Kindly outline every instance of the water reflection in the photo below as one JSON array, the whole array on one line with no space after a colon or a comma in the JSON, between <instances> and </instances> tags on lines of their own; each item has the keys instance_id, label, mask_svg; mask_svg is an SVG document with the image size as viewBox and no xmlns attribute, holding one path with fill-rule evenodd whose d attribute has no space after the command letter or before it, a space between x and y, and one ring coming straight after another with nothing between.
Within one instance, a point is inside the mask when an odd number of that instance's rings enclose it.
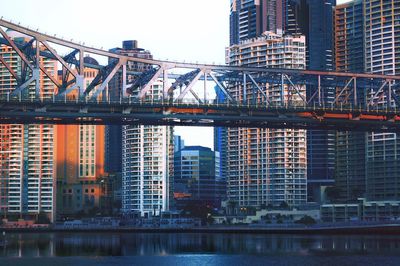
<instances>
[{"instance_id":1,"label":"water reflection","mask_svg":"<svg viewBox=\"0 0 400 266\"><path fill-rule=\"evenodd\" d=\"M0 257L28 257L81 256L120 256L153 255L202 254L240 254L263 255L345 255L364 254L387 255L400 255L400 238L396 236L314 236L292 235L271 235L237 234L149 234L85 233L70 234L54 233L43 233L39 234L7 234L7 245L0 247Z\"/></svg>"}]
</instances>

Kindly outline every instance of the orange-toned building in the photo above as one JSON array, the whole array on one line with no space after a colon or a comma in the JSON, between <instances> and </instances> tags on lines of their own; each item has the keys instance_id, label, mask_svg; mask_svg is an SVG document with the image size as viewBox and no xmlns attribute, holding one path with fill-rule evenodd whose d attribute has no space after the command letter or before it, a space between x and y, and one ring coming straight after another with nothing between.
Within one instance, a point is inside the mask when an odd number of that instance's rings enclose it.
<instances>
[{"instance_id":1,"label":"orange-toned building","mask_svg":"<svg viewBox=\"0 0 400 266\"><path fill-rule=\"evenodd\" d=\"M57 217L61 217L70 216L79 212L88 212L95 209L100 208L101 199L104 194L104 190L101 181L105 174L104 170L105 146L105 126L101 125L57 125L55 131L55 141L56 145L55 149L56 161L57 191ZM96 75L98 70L94 69L86 68L84 72L85 82L85 86L89 85ZM97 63L93 58L85 57L85 62ZM69 94L69 97L75 97L77 92Z\"/></svg>"}]
</instances>

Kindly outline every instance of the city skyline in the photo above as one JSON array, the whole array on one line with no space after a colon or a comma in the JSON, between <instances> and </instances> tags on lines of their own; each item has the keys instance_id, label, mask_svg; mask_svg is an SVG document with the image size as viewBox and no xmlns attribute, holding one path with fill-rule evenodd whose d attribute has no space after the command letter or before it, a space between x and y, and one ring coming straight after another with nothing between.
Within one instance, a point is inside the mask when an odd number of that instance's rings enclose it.
<instances>
[{"instance_id":1,"label":"city skyline","mask_svg":"<svg viewBox=\"0 0 400 266\"><path fill-rule=\"evenodd\" d=\"M243 14L244 16L246 12L249 12L244 10L245 11L241 12L240 16L243 17ZM245 3L249 3L253 1L248 1ZM336 2L337 1L331 0L332 2ZM330 23L328 22L327 24L329 25ZM5 26L3 26L7 28L9 27ZM253 2L256 3L257 3L257 1ZM309 175L309 177L313 177L311 176ZM310 6L312 7L311 3ZM240 25L242 24L240 23L239 23ZM5 35L5 33L2 34ZM335 4L330 4L333 5ZM253 40L248 40L251 41ZM187 139L190 140L192 139ZM245 44L244 42L243 44ZM60 50L62 50L61 48ZM184 138L186 138L185 136ZM136 45L136 42L135 43ZM311 56L310 57L311 59Z\"/></svg>"},{"instance_id":2,"label":"city skyline","mask_svg":"<svg viewBox=\"0 0 400 266\"><path fill-rule=\"evenodd\" d=\"M156 0L151 2L141 1L126 3L121 0L114 1L112 6L99 4L92 0L81 2L77 0L65 0L57 1L57 9L62 10L67 10L71 7L79 5L80 9L73 9L83 20L77 19L71 19L70 12L46 12L45 16L30 16L30 12L39 12L43 6L51 8L53 2L49 0L30 1L24 0L3 2L0 14L5 19L14 21L49 34L54 34L67 40L71 40L107 50L116 47L120 47L123 40L135 39L139 42L139 46L149 50L156 59L163 59L204 63L210 63L225 64L225 48L229 46L229 17L229 0L220 1L204 0L200 3L196 1L183 1L176 0L168 1ZM175 134L181 135L185 140L187 145L199 145L213 148L213 129L202 127L175 127ZM142 23L149 14L160 19L147 23ZM118 25L128 25L137 23L140 27L121 27ZM351 0L337 0L338 5ZM207 13L207 20L202 19L204 12ZM70 30L85 25L77 31ZM159 45L159 39L163 40L163 45ZM139 12L131 12L131 7ZM105 30L108 38L103 38ZM195 10L199 12L190 12L186 10ZM191 32L195 29L197 34ZM168 28L164 32L163 27ZM120 8L123 4L124 8Z\"/></svg>"},{"instance_id":3,"label":"city skyline","mask_svg":"<svg viewBox=\"0 0 400 266\"><path fill-rule=\"evenodd\" d=\"M163 0L143 1L13 0L1 5L0 18L0 207L0 263L54 265L60 264L149 265L224 265L238 264L255 265L330 265L334 259L337 264L371 265L400 265L400 0Z\"/></svg>"}]
</instances>

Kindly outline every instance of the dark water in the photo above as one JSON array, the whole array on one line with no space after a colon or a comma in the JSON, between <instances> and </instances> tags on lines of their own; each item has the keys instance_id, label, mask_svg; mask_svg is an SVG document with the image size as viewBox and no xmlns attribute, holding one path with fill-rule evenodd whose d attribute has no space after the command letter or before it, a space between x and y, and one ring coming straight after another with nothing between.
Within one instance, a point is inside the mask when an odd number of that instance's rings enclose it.
<instances>
[{"instance_id":1,"label":"dark water","mask_svg":"<svg viewBox=\"0 0 400 266\"><path fill-rule=\"evenodd\" d=\"M339 236L323 235L319 236L287 235L226 234L165 234L73 233L66 234L58 233L43 233L39 234L6 234L7 246L0 246L0 265L54 265L58 266L69 265L77 266L84 265L230 265L374 265L400 265L400 236L385 236L369 235Z\"/></svg>"}]
</instances>

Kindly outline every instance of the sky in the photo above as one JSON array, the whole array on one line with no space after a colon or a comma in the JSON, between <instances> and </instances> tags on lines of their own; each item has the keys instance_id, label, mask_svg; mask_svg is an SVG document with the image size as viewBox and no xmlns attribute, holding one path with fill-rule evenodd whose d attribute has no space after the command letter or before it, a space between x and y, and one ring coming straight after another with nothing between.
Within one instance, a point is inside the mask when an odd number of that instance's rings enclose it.
<instances>
[{"instance_id":1,"label":"sky","mask_svg":"<svg viewBox=\"0 0 400 266\"><path fill-rule=\"evenodd\" d=\"M179 61L224 64L225 48L229 42L229 0L114 0L110 1L100 0L0 0L0 15L5 19L42 32L78 42L98 48L108 49L121 46L123 40L137 40L140 47L149 50L156 59L166 59ZM177 127L174 132L182 136L186 145L199 145L213 147L213 128L200 128Z\"/></svg>"}]
</instances>

